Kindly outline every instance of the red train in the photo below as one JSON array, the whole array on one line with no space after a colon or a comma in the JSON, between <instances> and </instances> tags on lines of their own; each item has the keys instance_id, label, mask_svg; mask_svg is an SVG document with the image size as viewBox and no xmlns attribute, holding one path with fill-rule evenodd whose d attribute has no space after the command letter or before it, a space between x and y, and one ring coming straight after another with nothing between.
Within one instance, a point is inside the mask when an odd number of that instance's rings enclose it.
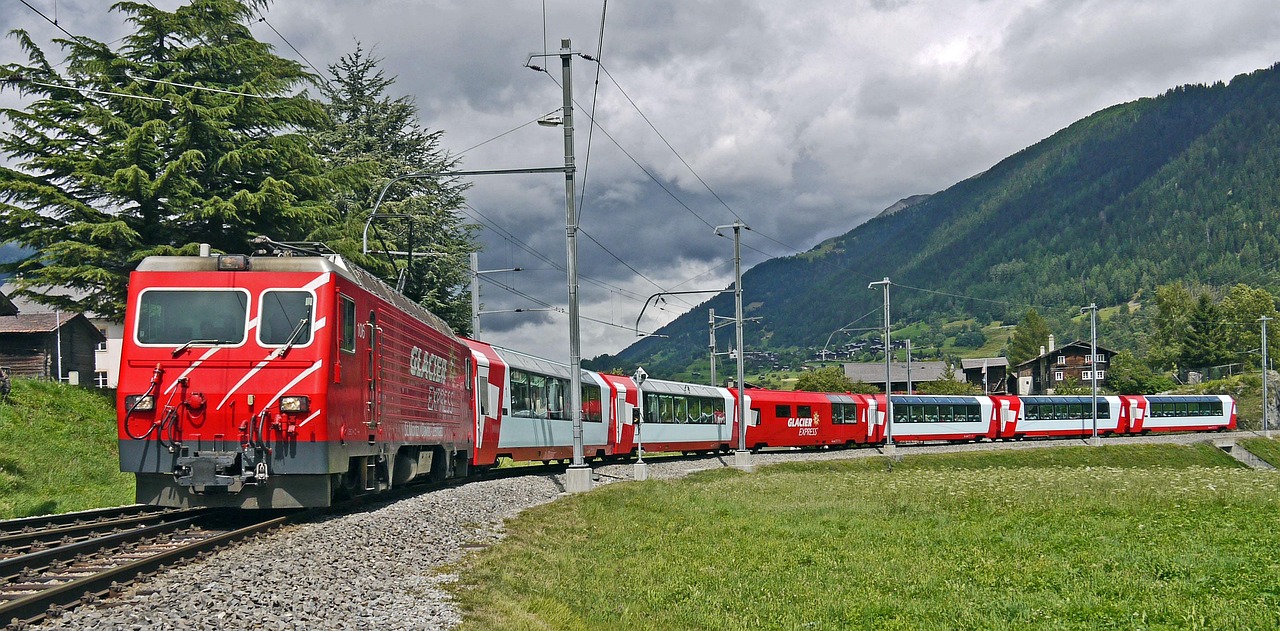
<instances>
[{"instance_id":1,"label":"red train","mask_svg":"<svg viewBox=\"0 0 1280 631\"><path fill-rule=\"evenodd\" d=\"M131 276L118 395L121 470L137 474L137 501L159 505L275 508L330 505L336 498L382 491L421 478L462 477L505 459L546 461L572 458L569 366L457 336L435 316L335 254L279 257L216 256L147 258ZM746 390L748 447L839 448L883 443L891 432L894 441L962 441L1089 435L1093 429L1092 401L1089 397L893 396L892 424L885 419L885 395ZM725 452L739 445L735 389L583 371L580 378L585 457L624 458L640 452ZM1097 431L1103 435L1158 431L1209 431L1236 427L1235 401L1225 396L1099 396Z\"/></svg>"}]
</instances>

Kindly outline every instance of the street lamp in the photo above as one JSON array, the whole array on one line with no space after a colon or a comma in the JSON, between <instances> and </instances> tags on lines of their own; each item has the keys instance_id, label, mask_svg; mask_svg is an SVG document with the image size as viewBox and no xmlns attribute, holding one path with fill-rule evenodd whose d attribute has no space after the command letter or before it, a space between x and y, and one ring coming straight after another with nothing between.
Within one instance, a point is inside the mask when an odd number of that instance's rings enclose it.
<instances>
[{"instance_id":1,"label":"street lamp","mask_svg":"<svg viewBox=\"0 0 1280 631\"><path fill-rule=\"evenodd\" d=\"M714 231L718 237L722 228L732 228L734 232L734 258L735 280L734 292L735 296L737 368L736 380L737 392L737 419L739 431L739 445L735 455L735 468L749 472L754 469L751 454L747 449L746 436L747 431L745 405L744 360L744 345L740 240L742 229L751 229L739 219L732 224L717 226Z\"/></svg>"}]
</instances>

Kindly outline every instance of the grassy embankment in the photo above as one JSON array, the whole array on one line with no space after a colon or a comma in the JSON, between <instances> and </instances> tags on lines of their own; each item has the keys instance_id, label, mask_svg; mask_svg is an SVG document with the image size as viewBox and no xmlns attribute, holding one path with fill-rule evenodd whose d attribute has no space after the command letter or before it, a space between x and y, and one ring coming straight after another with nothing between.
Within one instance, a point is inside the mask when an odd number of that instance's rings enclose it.
<instances>
[{"instance_id":1,"label":"grassy embankment","mask_svg":"<svg viewBox=\"0 0 1280 631\"><path fill-rule=\"evenodd\" d=\"M1280 468L1280 442L1276 439L1271 439L1259 437L1248 438L1238 441L1239 445L1260 459L1275 467Z\"/></svg>"},{"instance_id":2,"label":"grassy embankment","mask_svg":"<svg viewBox=\"0 0 1280 631\"><path fill-rule=\"evenodd\" d=\"M120 473L114 405L100 390L61 385L52 382L15 379L8 401L0 404L0 519L71 511L134 503L133 476Z\"/></svg>"},{"instance_id":3,"label":"grassy embankment","mask_svg":"<svg viewBox=\"0 0 1280 631\"><path fill-rule=\"evenodd\" d=\"M745 475L730 468L704 472L677 482L654 481L612 485L527 511L509 524L509 539L470 560L457 591L468 612L465 629L758 629L1280 628L1280 539L1274 532L1280 475L1249 470L1208 444L1193 446L1115 446L913 456L892 464L882 458L788 464Z\"/></svg>"}]
</instances>

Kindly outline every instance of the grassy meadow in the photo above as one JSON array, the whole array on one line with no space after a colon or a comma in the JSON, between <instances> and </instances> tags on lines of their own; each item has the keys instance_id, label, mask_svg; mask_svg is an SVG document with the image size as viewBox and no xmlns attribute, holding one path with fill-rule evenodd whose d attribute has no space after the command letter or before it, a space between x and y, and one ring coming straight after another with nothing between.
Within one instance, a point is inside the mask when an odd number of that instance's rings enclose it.
<instances>
[{"instance_id":1,"label":"grassy meadow","mask_svg":"<svg viewBox=\"0 0 1280 631\"><path fill-rule=\"evenodd\" d=\"M134 477L120 472L114 406L104 391L35 380L14 379L12 392L6 402L0 403L0 519L64 512L134 503Z\"/></svg>"},{"instance_id":2,"label":"grassy meadow","mask_svg":"<svg viewBox=\"0 0 1280 631\"><path fill-rule=\"evenodd\" d=\"M1247 469L1211 445L1059 448L798 463L762 468L751 474L720 468L680 480L614 484L530 510L509 522L509 538L467 561L456 589L467 614L464 629L1100 629L1280 629L1280 536L1276 534L1279 475Z\"/></svg>"}]
</instances>

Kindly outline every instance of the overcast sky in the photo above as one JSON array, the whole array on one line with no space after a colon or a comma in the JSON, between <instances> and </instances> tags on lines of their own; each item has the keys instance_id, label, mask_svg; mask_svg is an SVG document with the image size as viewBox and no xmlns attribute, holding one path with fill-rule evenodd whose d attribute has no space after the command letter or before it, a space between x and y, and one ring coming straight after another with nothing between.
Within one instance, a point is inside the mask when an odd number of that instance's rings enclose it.
<instances>
[{"instance_id":1,"label":"overcast sky","mask_svg":"<svg viewBox=\"0 0 1280 631\"><path fill-rule=\"evenodd\" d=\"M421 0L278 0L252 28L281 55L325 67L362 42L398 80L394 92L415 98L425 128L445 131L443 146L474 170L561 166L565 157L563 130L528 124L561 105L559 58L534 61L551 71L540 73L524 68L529 53L557 52L562 38L602 63L573 60L582 315L582 356L615 353L633 342L642 302L654 292L722 289L732 281L732 240L715 237L713 227L741 219L754 230L744 233L744 270L766 258L790 255L847 231L904 197L943 190L1101 108L1161 93L1176 85L1221 81L1280 62L1280 14L1274 0L771 0L591 0L431 1ZM480 269L525 268L523 272L483 275L482 298L485 310L566 308L564 177L556 175L474 177L466 213L483 226ZM568 317L561 312L485 314L481 338L564 362L568 357ZM106 0L26 0L70 31L109 42L127 31ZM21 3L13 0L0 4L0 27L26 29L44 44L61 32ZM701 300L669 300L663 309L648 308L638 328L650 332ZM4 61L25 61L9 37L0 46ZM178 0L149 0L171 10ZM13 105L9 90L0 103Z\"/></svg>"}]
</instances>

